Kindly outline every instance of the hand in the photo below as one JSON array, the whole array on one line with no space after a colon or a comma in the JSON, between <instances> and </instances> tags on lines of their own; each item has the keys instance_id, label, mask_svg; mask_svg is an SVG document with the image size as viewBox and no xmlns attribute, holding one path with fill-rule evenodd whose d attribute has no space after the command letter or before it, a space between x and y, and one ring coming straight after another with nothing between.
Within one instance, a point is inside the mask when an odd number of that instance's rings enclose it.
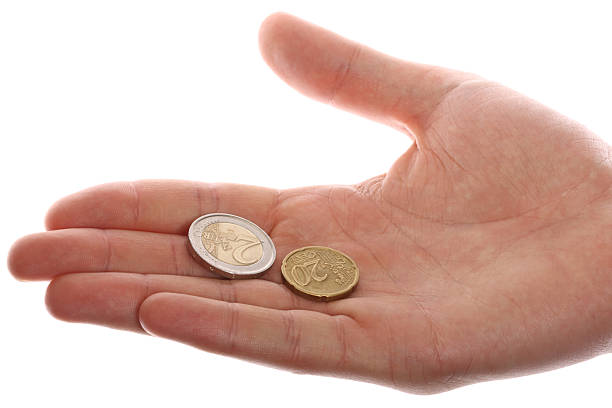
<instances>
[{"instance_id":1,"label":"hand","mask_svg":"<svg viewBox=\"0 0 612 408\"><path fill-rule=\"evenodd\" d=\"M165 181L104 184L64 198L49 209L46 232L25 237L15 244L9 256L10 271L21 280L51 279L46 300L50 312L57 318L149 333L215 352L299 371L356 378L415 392L437 392L474 382L553 368L609 351L612 328L612 171L610 148L582 126L511 90L471 74L394 59L287 15L279 14L267 18L259 34L263 56L277 74L304 94L395 127L416 140L412 147L400 156L387 173L355 185L310 187L280 191L252 186ZM193 261L186 249L186 230L193 219L210 212L227 212L249 218L268 232L277 246L278 260L262 279L239 281L221 280ZM295 295L281 283L280 262L291 249L313 244L333 247L353 256L361 270L361 280L350 298L319 304Z\"/></svg>"}]
</instances>

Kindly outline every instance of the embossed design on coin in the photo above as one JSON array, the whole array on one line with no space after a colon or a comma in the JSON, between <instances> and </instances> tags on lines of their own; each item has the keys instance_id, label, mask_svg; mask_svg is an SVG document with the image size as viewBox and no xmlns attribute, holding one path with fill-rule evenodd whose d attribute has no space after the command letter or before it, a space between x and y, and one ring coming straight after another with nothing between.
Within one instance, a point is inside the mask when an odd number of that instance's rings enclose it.
<instances>
[{"instance_id":1,"label":"embossed design on coin","mask_svg":"<svg viewBox=\"0 0 612 408\"><path fill-rule=\"evenodd\" d=\"M241 217L229 214L215 213L201 216L191 224L188 234L188 248L194 258L212 271L222 276L234 279L254 278L263 274L273 263L276 257L276 250L270 237L260 228L255 224Z\"/></svg>"},{"instance_id":2,"label":"embossed design on coin","mask_svg":"<svg viewBox=\"0 0 612 408\"><path fill-rule=\"evenodd\" d=\"M309 246L294 250L287 255L282 262L281 269L284 282L297 293L320 300L334 300L348 295L357 284L359 277L359 270L355 262L347 255L339 251L330 248L319 246Z\"/></svg>"},{"instance_id":3,"label":"embossed design on coin","mask_svg":"<svg viewBox=\"0 0 612 408\"><path fill-rule=\"evenodd\" d=\"M254 234L248 230L236 224L221 222L208 225L202 232L202 241L206 250L213 256L221 261L235 265L249 265L254 263L262 257L263 253L263 246Z\"/></svg>"}]
</instances>

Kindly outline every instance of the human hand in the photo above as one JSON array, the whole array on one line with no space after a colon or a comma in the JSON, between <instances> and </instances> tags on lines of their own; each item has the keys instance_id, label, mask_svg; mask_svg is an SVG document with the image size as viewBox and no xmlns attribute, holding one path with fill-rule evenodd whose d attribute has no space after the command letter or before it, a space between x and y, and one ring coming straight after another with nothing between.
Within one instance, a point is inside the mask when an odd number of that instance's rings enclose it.
<instances>
[{"instance_id":1,"label":"human hand","mask_svg":"<svg viewBox=\"0 0 612 408\"><path fill-rule=\"evenodd\" d=\"M27 280L51 279L46 298L50 313L61 319L151 333L211 351L303 372L349 377L415 392L437 392L474 382L553 368L609 351L612 323L612 170L609 147L583 127L529 99L502 86L470 74L393 59L287 15L272 15L261 28L261 48L265 59L285 81L307 95L401 129L417 142L394 163L387 173L353 186L319 186L280 191L250 186L169 181L147 181L102 185L64 198L51 208L47 217L48 232L24 237L15 244L9 256L9 267L17 278ZM239 281L218 279L194 261L186 249L186 231L191 221L200 215L216 211L237 214L255 222L270 234L277 248L278 260L262 279ZM349 298L322 304L296 296L280 282L280 261L290 250L307 245L326 245L341 250L355 259L361 271L359 284Z\"/></svg>"}]
</instances>

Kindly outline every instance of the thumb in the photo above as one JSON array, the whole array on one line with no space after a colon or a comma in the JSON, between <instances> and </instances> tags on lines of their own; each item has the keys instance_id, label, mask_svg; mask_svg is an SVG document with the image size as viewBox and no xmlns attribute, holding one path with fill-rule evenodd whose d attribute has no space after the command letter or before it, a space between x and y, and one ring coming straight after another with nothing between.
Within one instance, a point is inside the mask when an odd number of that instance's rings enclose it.
<instances>
[{"instance_id":1,"label":"thumb","mask_svg":"<svg viewBox=\"0 0 612 408\"><path fill-rule=\"evenodd\" d=\"M369 118L418 135L426 125L428 118L448 93L465 81L479 78L474 75L428 65L403 61L383 54L324 29L287 14L277 13L268 17L262 24L259 37L261 53L268 64L283 80L307 96Z\"/></svg>"}]
</instances>

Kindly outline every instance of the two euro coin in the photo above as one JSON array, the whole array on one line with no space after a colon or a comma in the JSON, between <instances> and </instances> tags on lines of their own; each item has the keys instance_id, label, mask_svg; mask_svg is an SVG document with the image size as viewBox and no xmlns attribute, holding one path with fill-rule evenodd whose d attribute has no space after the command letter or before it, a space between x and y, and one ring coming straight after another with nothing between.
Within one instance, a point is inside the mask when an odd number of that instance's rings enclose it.
<instances>
[{"instance_id":1,"label":"two euro coin","mask_svg":"<svg viewBox=\"0 0 612 408\"><path fill-rule=\"evenodd\" d=\"M215 273L227 278L236 279L256 278L260 276L271 267L277 257L275 247L271 239L262 229L252 222L236 215L220 213L212 213L197 218L191 225L188 232L189 248L194 258Z\"/></svg>"}]
</instances>

